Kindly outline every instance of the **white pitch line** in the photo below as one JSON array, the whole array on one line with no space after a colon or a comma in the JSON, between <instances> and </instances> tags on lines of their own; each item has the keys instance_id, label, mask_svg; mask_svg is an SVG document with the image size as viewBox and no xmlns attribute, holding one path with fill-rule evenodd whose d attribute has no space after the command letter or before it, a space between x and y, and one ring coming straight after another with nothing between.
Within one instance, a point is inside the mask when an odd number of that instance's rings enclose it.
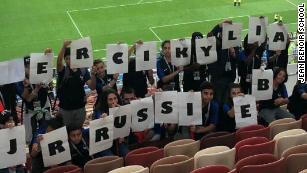
<instances>
[{"instance_id":1,"label":"white pitch line","mask_svg":"<svg viewBox=\"0 0 307 173\"><path fill-rule=\"evenodd\" d=\"M141 0L136 4L140 4L143 0Z\"/></svg>"},{"instance_id":2,"label":"white pitch line","mask_svg":"<svg viewBox=\"0 0 307 173\"><path fill-rule=\"evenodd\" d=\"M213 21L225 19L234 18L249 17L249 15L245 15L241 16L236 16L221 18L211 19L198 21L194 21L181 23L172 24L157 26L153 26L149 28L154 28L152 29L157 28L167 27L174 26L183 25L190 24L199 23Z\"/></svg>"},{"instance_id":3,"label":"white pitch line","mask_svg":"<svg viewBox=\"0 0 307 173\"><path fill-rule=\"evenodd\" d=\"M153 30L150 26L149 29L154 35L155 35L157 39L161 42L162 40Z\"/></svg>"},{"instance_id":4,"label":"white pitch line","mask_svg":"<svg viewBox=\"0 0 307 173\"><path fill-rule=\"evenodd\" d=\"M83 37L83 36L81 32L76 24L74 20L70 14L69 11L66 11L66 12L68 15L75 28L79 34L82 39Z\"/></svg>"},{"instance_id":5,"label":"white pitch line","mask_svg":"<svg viewBox=\"0 0 307 173\"><path fill-rule=\"evenodd\" d=\"M292 2L288 0L286 0L287 2L291 4L297 8L297 5Z\"/></svg>"},{"instance_id":6,"label":"white pitch line","mask_svg":"<svg viewBox=\"0 0 307 173\"><path fill-rule=\"evenodd\" d=\"M119 7L134 6L146 4L160 3L165 2L170 2L173 0L163 0L159 1L147 2L141 2L143 0L140 1L138 1L142 3L126 4L111 6L104 6L92 8L83 9L75 10L69 10L69 12L73 12L86 11L93 10L102 9L115 8Z\"/></svg>"}]
</instances>

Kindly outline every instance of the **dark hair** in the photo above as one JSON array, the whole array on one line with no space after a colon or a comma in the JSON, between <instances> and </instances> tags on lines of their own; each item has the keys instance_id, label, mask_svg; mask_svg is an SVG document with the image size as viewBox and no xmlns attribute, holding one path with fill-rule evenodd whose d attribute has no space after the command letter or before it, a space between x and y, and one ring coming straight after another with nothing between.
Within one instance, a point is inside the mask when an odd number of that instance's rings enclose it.
<instances>
[{"instance_id":1,"label":"dark hair","mask_svg":"<svg viewBox=\"0 0 307 173\"><path fill-rule=\"evenodd\" d=\"M64 58L67 58L65 57L70 56L71 52L69 47L68 46L65 50L64 54Z\"/></svg>"},{"instance_id":2,"label":"dark hair","mask_svg":"<svg viewBox=\"0 0 307 173\"><path fill-rule=\"evenodd\" d=\"M16 124L13 114L10 113L12 112L6 111L2 112L0 114L0 124L4 124L3 125L9 121L10 121L10 117L11 118L14 120L15 124Z\"/></svg>"},{"instance_id":3,"label":"dark hair","mask_svg":"<svg viewBox=\"0 0 307 173\"><path fill-rule=\"evenodd\" d=\"M113 93L114 94L115 94L118 100L118 104L121 105L122 105L122 102L118 93L113 89L109 88L104 90L103 91L101 95L98 99L98 103L95 109L95 110L100 112L103 113L109 113L109 108L107 100L108 100L108 96Z\"/></svg>"},{"instance_id":4,"label":"dark hair","mask_svg":"<svg viewBox=\"0 0 307 173\"><path fill-rule=\"evenodd\" d=\"M163 48L164 47L166 43L170 43L170 40L166 40L162 42L161 45L162 50Z\"/></svg>"},{"instance_id":5,"label":"dark hair","mask_svg":"<svg viewBox=\"0 0 307 173\"><path fill-rule=\"evenodd\" d=\"M100 64L98 63L103 63L104 65L104 62L100 59L95 59L93 63L95 65Z\"/></svg>"},{"instance_id":6,"label":"dark hair","mask_svg":"<svg viewBox=\"0 0 307 173\"><path fill-rule=\"evenodd\" d=\"M24 66L26 67L30 65L30 55L29 57L28 55L24 57Z\"/></svg>"},{"instance_id":7,"label":"dark hair","mask_svg":"<svg viewBox=\"0 0 307 173\"><path fill-rule=\"evenodd\" d=\"M273 78L274 80L280 72L283 71L285 72L285 81L284 79L283 84L287 82L288 78L288 74L286 69L282 68L278 68L274 70L273 71L273 75L274 73Z\"/></svg>"},{"instance_id":8,"label":"dark hair","mask_svg":"<svg viewBox=\"0 0 307 173\"><path fill-rule=\"evenodd\" d=\"M204 81L200 86L200 91L202 91L206 89L210 89L214 91L214 87L213 87L212 83L208 82L209 81Z\"/></svg>"},{"instance_id":9,"label":"dark hair","mask_svg":"<svg viewBox=\"0 0 307 173\"><path fill-rule=\"evenodd\" d=\"M241 84L235 83L230 83L228 86L228 90L227 94L228 100L228 104L233 105L233 101L231 97L230 98L231 92L231 90L235 88L239 88L241 91L242 93L243 91L240 85Z\"/></svg>"},{"instance_id":10,"label":"dark hair","mask_svg":"<svg viewBox=\"0 0 307 173\"><path fill-rule=\"evenodd\" d=\"M125 88L122 88L121 92L121 96L123 96L125 94L135 94L135 90L133 88L127 87L123 87Z\"/></svg>"},{"instance_id":11,"label":"dark hair","mask_svg":"<svg viewBox=\"0 0 307 173\"><path fill-rule=\"evenodd\" d=\"M68 134L73 131L77 130L81 130L82 132L82 126L72 125L70 125L65 128L67 128L67 132Z\"/></svg>"},{"instance_id":12,"label":"dark hair","mask_svg":"<svg viewBox=\"0 0 307 173\"><path fill-rule=\"evenodd\" d=\"M47 128L48 127L50 127L55 130L56 129L60 128L64 126L63 120L61 116L57 116L53 118L50 118L52 119L46 121Z\"/></svg>"}]
</instances>

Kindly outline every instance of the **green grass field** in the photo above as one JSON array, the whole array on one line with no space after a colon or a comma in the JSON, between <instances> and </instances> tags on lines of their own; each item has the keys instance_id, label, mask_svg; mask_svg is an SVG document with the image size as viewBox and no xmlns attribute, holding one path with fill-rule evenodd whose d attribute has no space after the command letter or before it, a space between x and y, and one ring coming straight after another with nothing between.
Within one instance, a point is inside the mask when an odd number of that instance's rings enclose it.
<instances>
[{"instance_id":1,"label":"green grass field","mask_svg":"<svg viewBox=\"0 0 307 173\"><path fill-rule=\"evenodd\" d=\"M206 33L216 24L227 18L231 19L235 22L243 22L244 36L248 25L248 16L268 16L271 23L276 12L283 17L284 23L288 23L290 31L296 31L297 13L296 5L307 1L305 0L242 0L241 7L233 7L233 0L54 0L50 1L44 0L2 0L0 7L0 61L24 56L33 52L42 52L45 48L49 47L53 48L56 55L64 39L77 39L81 37L90 36L92 40L95 58L105 57L105 45L109 43L124 42L130 44L139 39L146 41L159 41L167 39L177 38L190 37L192 32L197 31Z\"/></svg>"}]
</instances>

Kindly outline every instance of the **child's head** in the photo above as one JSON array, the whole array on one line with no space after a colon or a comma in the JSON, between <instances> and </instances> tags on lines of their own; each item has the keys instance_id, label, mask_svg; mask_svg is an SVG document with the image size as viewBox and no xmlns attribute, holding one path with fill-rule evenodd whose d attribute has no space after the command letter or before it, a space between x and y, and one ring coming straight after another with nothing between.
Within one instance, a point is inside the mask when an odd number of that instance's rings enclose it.
<instances>
[{"instance_id":1,"label":"child's head","mask_svg":"<svg viewBox=\"0 0 307 173\"><path fill-rule=\"evenodd\" d=\"M276 68L278 69L274 70L274 74L273 77L274 81L278 83L278 84L282 84L287 82L288 78L288 76L287 71L283 68Z\"/></svg>"},{"instance_id":2,"label":"child's head","mask_svg":"<svg viewBox=\"0 0 307 173\"><path fill-rule=\"evenodd\" d=\"M95 59L97 60L94 60L94 66L96 66L97 74L97 76L102 77L106 76L105 75L105 65L103 61L99 59Z\"/></svg>"},{"instance_id":3,"label":"child's head","mask_svg":"<svg viewBox=\"0 0 307 173\"><path fill-rule=\"evenodd\" d=\"M207 105L205 104L207 104L213 99L214 93L213 85L209 82L206 81L204 82L200 85L201 94L202 96L202 100L203 104Z\"/></svg>"},{"instance_id":4,"label":"child's head","mask_svg":"<svg viewBox=\"0 0 307 173\"><path fill-rule=\"evenodd\" d=\"M126 87L122 89L121 93L121 97L124 104L130 104L130 102L137 99L135 93L134 89L127 87Z\"/></svg>"},{"instance_id":5,"label":"child's head","mask_svg":"<svg viewBox=\"0 0 307 173\"><path fill-rule=\"evenodd\" d=\"M78 126L68 126L67 129L69 139L72 143L76 145L80 143L82 139L82 127Z\"/></svg>"},{"instance_id":6,"label":"child's head","mask_svg":"<svg viewBox=\"0 0 307 173\"><path fill-rule=\"evenodd\" d=\"M237 96L241 93L242 93L242 90L240 85L236 83L231 83L229 86L229 98L231 99Z\"/></svg>"},{"instance_id":7,"label":"child's head","mask_svg":"<svg viewBox=\"0 0 307 173\"><path fill-rule=\"evenodd\" d=\"M16 124L14 120L14 118L12 114L8 111L3 111L5 112L0 113L0 129L3 128L11 128L15 126Z\"/></svg>"},{"instance_id":8,"label":"child's head","mask_svg":"<svg viewBox=\"0 0 307 173\"><path fill-rule=\"evenodd\" d=\"M57 116L53 118L50 118L52 119L46 121L47 127L46 131L47 133L60 128L64 126L63 119L62 120L61 116Z\"/></svg>"}]
</instances>

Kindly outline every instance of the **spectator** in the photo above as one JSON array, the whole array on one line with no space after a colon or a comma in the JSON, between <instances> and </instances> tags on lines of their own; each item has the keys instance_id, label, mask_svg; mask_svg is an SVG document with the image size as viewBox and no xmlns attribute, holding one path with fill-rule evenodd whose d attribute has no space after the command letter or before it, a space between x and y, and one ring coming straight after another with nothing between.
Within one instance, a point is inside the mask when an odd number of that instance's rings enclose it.
<instances>
[{"instance_id":1,"label":"spectator","mask_svg":"<svg viewBox=\"0 0 307 173\"><path fill-rule=\"evenodd\" d=\"M17 116L16 105L17 107L17 101L16 96L17 94L16 83L14 83L10 84L0 85L0 113L4 111L5 110L9 110L14 118L15 123L16 122L19 122L19 120Z\"/></svg>"},{"instance_id":2,"label":"spectator","mask_svg":"<svg viewBox=\"0 0 307 173\"><path fill-rule=\"evenodd\" d=\"M44 166L41 149L40 145L40 141L44 140L42 134L44 134L60 128L64 126L62 118L61 117L63 116L57 116L54 118L52 118L46 122L46 126L42 127L37 129L33 137L30 147L30 152L32 159L32 173L41 173L47 170L49 168Z\"/></svg>"},{"instance_id":3,"label":"spectator","mask_svg":"<svg viewBox=\"0 0 307 173\"><path fill-rule=\"evenodd\" d=\"M200 91L200 87L201 83L205 81L207 76L207 65L201 65L197 63L196 54L196 39L200 39L204 37L203 36L202 33L198 32L194 32L192 35L191 44L191 58L190 65L184 67L183 82L183 90L184 92L191 91Z\"/></svg>"},{"instance_id":4,"label":"spectator","mask_svg":"<svg viewBox=\"0 0 307 173\"><path fill-rule=\"evenodd\" d=\"M153 130L149 129L144 130L146 131L139 132L135 132L130 134L129 139L129 144L134 142L135 141L139 143L147 142L151 140L154 134ZM129 104L132 102L130 101L136 100L138 99L135 94L135 91L131 88L123 88L121 92L121 97L123 101L124 104Z\"/></svg>"},{"instance_id":5,"label":"spectator","mask_svg":"<svg viewBox=\"0 0 307 173\"><path fill-rule=\"evenodd\" d=\"M178 74L182 71L183 71L183 67L182 66L176 67L175 66L171 64L170 44L170 41L168 40L164 41L163 41L161 45L162 51L160 54L160 57L158 57L157 64L157 74L159 78L158 84L158 88L162 88L162 90L167 91L176 91L180 92L181 91L180 87L179 76Z\"/></svg>"},{"instance_id":6,"label":"spectator","mask_svg":"<svg viewBox=\"0 0 307 173\"><path fill-rule=\"evenodd\" d=\"M130 58L129 60L128 73L123 74L123 88L127 88L128 87L134 89L136 97L140 98L144 98L148 91L147 89L148 87L147 82L147 78L150 84L150 85L154 85L155 79L154 81L153 74L153 70L140 71L136 71L136 62L135 58ZM128 54L129 58L133 52L135 55L136 45L137 44L143 44L143 42L141 41L139 41L131 47L129 49L129 56Z\"/></svg>"},{"instance_id":7,"label":"spectator","mask_svg":"<svg viewBox=\"0 0 307 173\"><path fill-rule=\"evenodd\" d=\"M214 89L213 85L209 82L203 82L200 87L201 91L202 101L202 125L200 126L192 126L190 127L190 131L192 135L197 140L201 139L203 136L211 132L215 131L217 126L219 113L219 106L217 102L213 100L214 94Z\"/></svg>"},{"instance_id":8,"label":"spectator","mask_svg":"<svg viewBox=\"0 0 307 173\"><path fill-rule=\"evenodd\" d=\"M86 97L84 89L85 82L92 90L96 89L96 68L97 67L93 66L91 72L91 77L88 70L84 68L80 69L79 68L75 69L70 68L70 49L68 47L72 41L65 41L58 55L57 64L58 79L57 86L57 93L60 101L59 106L60 107L59 112L62 117L63 115L64 125L70 125L72 124L78 126L82 126L85 120L86 113L85 111ZM63 65L63 57L65 60L66 66Z\"/></svg>"},{"instance_id":9,"label":"spectator","mask_svg":"<svg viewBox=\"0 0 307 173\"><path fill-rule=\"evenodd\" d=\"M17 122L15 120L13 115L8 111L2 111L4 112L0 113L0 129L5 129L10 128L10 129L16 126L17 124ZM9 173L13 172L18 173L24 173L24 169L22 165L18 165L13 167L8 168L0 169L0 173Z\"/></svg>"},{"instance_id":10,"label":"spectator","mask_svg":"<svg viewBox=\"0 0 307 173\"><path fill-rule=\"evenodd\" d=\"M289 102L288 107L289 111L294 115L296 119L299 119L303 114L307 114L307 83L303 83L303 84L298 81L294 87L292 94L289 98Z\"/></svg>"},{"instance_id":11,"label":"spectator","mask_svg":"<svg viewBox=\"0 0 307 173\"><path fill-rule=\"evenodd\" d=\"M229 86L228 94L229 96L228 102L224 103L219 121L218 130L221 131L225 131L234 132L236 128L235 117L234 107L233 98L238 96L242 96L244 95L241 88L239 84L233 83L232 82Z\"/></svg>"},{"instance_id":12,"label":"spectator","mask_svg":"<svg viewBox=\"0 0 307 173\"><path fill-rule=\"evenodd\" d=\"M112 88L116 91L117 91L117 87L116 84L119 74L109 75L107 75L107 71L106 71L104 62L102 60L98 59L94 60L94 66L95 66L97 71L96 76L96 89L98 96L96 97L99 98L101 95L102 91L108 88ZM97 98L97 100L95 104L96 106L98 100Z\"/></svg>"},{"instance_id":13,"label":"spectator","mask_svg":"<svg viewBox=\"0 0 307 173\"><path fill-rule=\"evenodd\" d=\"M68 126L67 129L69 139L69 143L71 155L71 160L72 164L76 165L83 169L84 165L90 160L97 157L109 156L113 155L113 154L110 149L100 152L91 157L89 154L89 129L84 129L81 127Z\"/></svg>"},{"instance_id":14,"label":"spectator","mask_svg":"<svg viewBox=\"0 0 307 173\"><path fill-rule=\"evenodd\" d=\"M288 118L294 118L294 116L290 113L284 109L280 107L289 103L287 91L285 84L288 78L288 75L285 69L281 68L279 68L274 71L273 80L273 90L272 99L268 100L261 101L260 104L260 110L259 114L262 119L266 121L266 123L270 123L275 120L277 119Z\"/></svg>"},{"instance_id":15,"label":"spectator","mask_svg":"<svg viewBox=\"0 0 307 173\"><path fill-rule=\"evenodd\" d=\"M223 21L225 22L219 24L214 27L210 33L208 33L208 36L214 36L216 37L217 51L217 62L208 65L208 71L211 77L211 82L213 85L215 89L215 99L220 103L226 102L227 100L226 94L227 92L227 88L230 83L233 83L236 77L236 67L238 59L238 51L239 51L238 47L234 48L224 49L222 49L222 24L225 23L232 23L232 21Z\"/></svg>"},{"instance_id":16,"label":"spectator","mask_svg":"<svg viewBox=\"0 0 307 173\"><path fill-rule=\"evenodd\" d=\"M109 108L113 108L118 107L123 104L117 92L112 89L107 89L105 90L104 90L100 98L99 99L95 112L96 112L95 115L96 118L104 117L109 115ZM129 152L128 148L123 138L118 138L120 139L115 139L112 148L114 152L115 153L123 157Z\"/></svg>"},{"instance_id":17,"label":"spectator","mask_svg":"<svg viewBox=\"0 0 307 173\"><path fill-rule=\"evenodd\" d=\"M17 83L17 90L19 94L23 100L25 107L25 113L23 117L23 123L25 127L26 131L26 141L28 144L31 142L33 135L38 127L45 123L45 121L51 118L50 107L52 106L48 97L48 92L49 90L48 85L42 83L34 85L30 84L29 79L30 61L30 57L25 57L25 79L22 81ZM52 49L47 49L46 48L45 53L51 53ZM22 111L23 113L23 109L22 107Z\"/></svg>"},{"instance_id":18,"label":"spectator","mask_svg":"<svg viewBox=\"0 0 307 173\"><path fill-rule=\"evenodd\" d=\"M259 69L261 65L261 58L263 53L265 49L265 44L267 43L264 43L259 46L258 47L258 42L252 43L254 44L249 44L247 43L248 39L248 35L247 34L244 40L244 48L245 49L240 52L240 59L238 65L238 74L240 77L240 85L243 90L244 94L251 94L252 71L254 69Z\"/></svg>"}]
</instances>

